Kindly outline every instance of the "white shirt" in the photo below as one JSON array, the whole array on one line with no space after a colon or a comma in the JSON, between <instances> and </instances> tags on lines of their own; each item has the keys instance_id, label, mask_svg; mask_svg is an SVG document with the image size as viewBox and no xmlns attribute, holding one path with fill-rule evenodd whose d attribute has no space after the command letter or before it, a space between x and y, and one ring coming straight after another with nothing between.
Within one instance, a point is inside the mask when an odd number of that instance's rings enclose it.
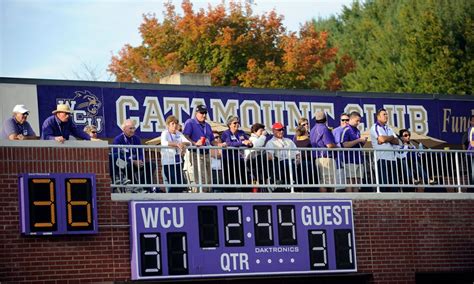
<instances>
[{"instance_id":1,"label":"white shirt","mask_svg":"<svg viewBox=\"0 0 474 284\"><path fill-rule=\"evenodd\" d=\"M258 151L254 149L253 148L261 148L265 145L266 137L266 135L262 135L259 137L255 134L253 132L249 138L253 145L253 147L245 150L245 159L250 159L256 157L257 155L261 153L261 151Z\"/></svg>"},{"instance_id":2,"label":"white shirt","mask_svg":"<svg viewBox=\"0 0 474 284\"><path fill-rule=\"evenodd\" d=\"M182 162L181 153L179 149L174 147L165 147L161 149L161 157L162 165L167 165L178 164ZM182 133L177 131L175 134L171 134L168 130L164 130L161 134L161 146L169 146L169 142L178 143L182 143L189 142ZM178 162L176 160L176 155L180 156Z\"/></svg>"},{"instance_id":3,"label":"white shirt","mask_svg":"<svg viewBox=\"0 0 474 284\"><path fill-rule=\"evenodd\" d=\"M372 143L373 150L393 150L397 149L392 144L388 142L381 144L378 143L378 136L395 136L393 130L387 125L382 126L376 122L370 129L370 135ZM378 159L386 160L390 160L394 161L396 158L395 152L391 151L377 151L376 155Z\"/></svg>"},{"instance_id":4,"label":"white shirt","mask_svg":"<svg viewBox=\"0 0 474 284\"><path fill-rule=\"evenodd\" d=\"M274 137L266 143L266 148L272 148L293 149L297 149L297 147L295 143L290 139L286 138L279 139L275 137ZM300 154L300 151L290 150L292 151L284 150L286 151L280 150L276 150L270 149L266 151L271 154L275 157L279 159L280 161L282 160L295 159L298 154Z\"/></svg>"}]
</instances>

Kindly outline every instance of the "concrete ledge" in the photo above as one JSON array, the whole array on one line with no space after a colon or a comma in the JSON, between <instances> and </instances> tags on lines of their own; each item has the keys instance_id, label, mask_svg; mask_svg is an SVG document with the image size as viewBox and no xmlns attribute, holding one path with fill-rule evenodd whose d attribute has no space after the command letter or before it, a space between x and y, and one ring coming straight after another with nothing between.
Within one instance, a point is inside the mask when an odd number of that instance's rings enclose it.
<instances>
[{"instance_id":1,"label":"concrete ledge","mask_svg":"<svg viewBox=\"0 0 474 284\"><path fill-rule=\"evenodd\" d=\"M113 193L110 198L114 201L149 200L238 200L278 200L285 199L289 200L308 199L330 199L373 200L474 200L474 193Z\"/></svg>"}]
</instances>

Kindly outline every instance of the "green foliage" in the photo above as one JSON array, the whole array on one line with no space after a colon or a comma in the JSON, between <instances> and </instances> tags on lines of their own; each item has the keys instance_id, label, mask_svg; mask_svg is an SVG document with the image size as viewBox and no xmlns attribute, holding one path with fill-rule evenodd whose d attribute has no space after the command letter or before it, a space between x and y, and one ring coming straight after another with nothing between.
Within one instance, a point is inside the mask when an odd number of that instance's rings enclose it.
<instances>
[{"instance_id":1,"label":"green foliage","mask_svg":"<svg viewBox=\"0 0 474 284\"><path fill-rule=\"evenodd\" d=\"M356 70L345 77L343 89L353 91L425 93L472 94L474 62L473 54L474 12L474 0L371 0L363 2L354 2L351 7L345 7L341 15L326 20L320 19L313 22L317 29L324 29L331 32L330 45L339 46L342 53L347 53L355 60Z\"/></svg>"}]
</instances>

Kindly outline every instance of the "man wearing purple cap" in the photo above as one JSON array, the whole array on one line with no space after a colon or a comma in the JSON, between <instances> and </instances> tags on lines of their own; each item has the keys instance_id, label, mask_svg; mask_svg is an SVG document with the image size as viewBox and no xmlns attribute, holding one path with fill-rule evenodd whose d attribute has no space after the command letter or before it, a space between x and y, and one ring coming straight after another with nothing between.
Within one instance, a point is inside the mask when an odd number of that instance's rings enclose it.
<instances>
[{"instance_id":1,"label":"man wearing purple cap","mask_svg":"<svg viewBox=\"0 0 474 284\"><path fill-rule=\"evenodd\" d=\"M295 169L300 160L300 151L296 150L297 148L296 144L291 139L284 137L285 126L279 122L277 122L272 125L273 137L268 141L266 145L268 157L273 163L273 167L274 179L277 184L290 184L290 182L295 180ZM284 150L278 150L277 148L286 149Z\"/></svg>"},{"instance_id":2,"label":"man wearing purple cap","mask_svg":"<svg viewBox=\"0 0 474 284\"><path fill-rule=\"evenodd\" d=\"M209 149L199 149L199 147L206 146L218 146L220 147L225 146L225 143L219 143L215 141L211 126L206 121L208 111L206 105L198 105L195 110L195 117L187 120L184 125L182 133L191 144L197 148L190 148L190 162L192 166L187 171L188 183L210 184L212 183L210 158ZM211 188L207 187L203 187L203 192L209 192ZM196 192L199 188L195 187L192 190Z\"/></svg>"},{"instance_id":3,"label":"man wearing purple cap","mask_svg":"<svg viewBox=\"0 0 474 284\"><path fill-rule=\"evenodd\" d=\"M23 105L16 105L13 109L13 116L10 118L5 120L3 126L1 133L1 139L16 140L31 139L37 137L29 122L27 122L27 118L29 114L29 110Z\"/></svg>"},{"instance_id":4,"label":"man wearing purple cap","mask_svg":"<svg viewBox=\"0 0 474 284\"><path fill-rule=\"evenodd\" d=\"M334 137L332 133L328 128L326 124L327 122L326 114L322 111L318 111L315 116L316 121L316 125L311 129L310 134L310 139L312 147L317 148L337 148ZM319 172L319 177L320 183L325 184L336 184L336 162L331 151L324 150L320 150L316 152L316 164L318 168ZM328 191L326 187L320 187L320 192L326 192Z\"/></svg>"}]
</instances>

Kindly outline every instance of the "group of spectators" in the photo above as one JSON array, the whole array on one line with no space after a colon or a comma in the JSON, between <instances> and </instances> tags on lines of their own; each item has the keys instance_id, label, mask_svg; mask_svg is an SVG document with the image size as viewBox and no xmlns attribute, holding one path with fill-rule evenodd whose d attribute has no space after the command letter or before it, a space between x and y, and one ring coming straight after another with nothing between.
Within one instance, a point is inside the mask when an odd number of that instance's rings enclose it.
<instances>
[{"instance_id":1,"label":"group of spectators","mask_svg":"<svg viewBox=\"0 0 474 284\"><path fill-rule=\"evenodd\" d=\"M167 184L174 185L167 188L167 192L183 192L188 190L188 185L205 184L203 185L220 184L233 185L219 188L204 187L202 191L246 191L245 187L238 188L238 184L265 183L286 185L290 184L307 185L302 187L308 191L316 191L323 192L344 190L348 192L357 192L366 172L366 165L363 152L358 150L364 146L368 137L362 137L358 127L361 120L361 114L357 112L340 114L340 125L332 130L328 126L326 113L319 111L315 113L315 124L311 129L307 118L300 118L293 140L285 137L286 127L280 122L275 122L272 126L272 135L266 132L264 125L259 123L252 125L249 135L240 129L240 121L238 116L230 116L226 123L228 128L220 135L212 130L211 126L206 122L208 111L206 105L197 105L194 116L186 121L181 132L181 125L175 116L168 116L166 120L166 130L161 133L161 160L163 179ZM369 128L373 149L377 150L375 158L378 183L382 185L394 185L401 178L414 184L435 182L427 179L428 175L416 156L420 153L402 150L415 148L410 139L411 132L407 129L403 129L396 133L388 126L388 115L386 109L379 109L376 114L377 122ZM72 112L68 105L59 104L49 117L42 124L41 139L52 140L62 143L71 136L85 140L97 140L97 129L90 125L81 130L70 120ZM144 150L125 147L112 152L111 172L119 172L125 168L125 183L138 179L139 184L153 183L153 173L157 165L152 162L145 162ZM29 110L23 105L16 105L13 110L13 116L5 121L1 134L3 139L18 140L35 138L36 134L27 121ZM122 125L122 133L115 137L112 144L119 145L141 145L141 140L135 133L135 122L127 119ZM467 149L471 152L474 148L474 116L471 116L471 126L467 133ZM399 191L389 186L383 186L384 191ZM205 146L219 146L219 150ZM343 151L333 151L338 148L348 149ZM470 176L474 184L474 172Z\"/></svg>"}]
</instances>

